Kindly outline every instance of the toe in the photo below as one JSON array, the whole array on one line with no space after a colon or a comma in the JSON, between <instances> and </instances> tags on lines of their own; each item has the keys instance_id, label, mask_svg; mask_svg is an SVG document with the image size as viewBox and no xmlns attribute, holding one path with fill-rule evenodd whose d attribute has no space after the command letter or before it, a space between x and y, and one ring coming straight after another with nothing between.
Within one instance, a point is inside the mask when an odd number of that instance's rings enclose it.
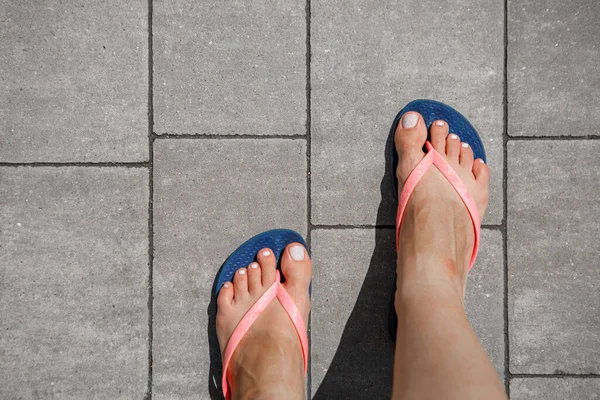
<instances>
[{"instance_id":1,"label":"toe","mask_svg":"<svg viewBox=\"0 0 600 400\"><path fill-rule=\"evenodd\" d=\"M417 112L408 112L402 116L401 120L398 124L394 139L395 147L399 157L399 161L398 168L396 172L397 177L401 183L405 181L415 166L424 156L423 147L427 138L427 128L423 119Z\"/></svg>"},{"instance_id":2,"label":"toe","mask_svg":"<svg viewBox=\"0 0 600 400\"><path fill-rule=\"evenodd\" d=\"M472 170L474 156L471 148L468 143L465 142L461 143L461 144L459 160L461 167L467 168L468 170Z\"/></svg>"},{"instance_id":3,"label":"toe","mask_svg":"<svg viewBox=\"0 0 600 400\"><path fill-rule=\"evenodd\" d=\"M230 282L226 282L219 291L217 299L217 305L219 309L225 308L231 305L233 300L234 292L233 286Z\"/></svg>"},{"instance_id":4,"label":"toe","mask_svg":"<svg viewBox=\"0 0 600 400\"><path fill-rule=\"evenodd\" d=\"M435 150L441 153L445 153L446 143L446 138L448 134L448 126L446 122L442 120L437 120L431 125L430 130L431 142Z\"/></svg>"},{"instance_id":5,"label":"toe","mask_svg":"<svg viewBox=\"0 0 600 400\"><path fill-rule=\"evenodd\" d=\"M477 182L482 182L480 183L486 184L489 182L490 174L488 166L486 165L482 159L478 159L474 162L473 167L473 173Z\"/></svg>"},{"instance_id":6,"label":"toe","mask_svg":"<svg viewBox=\"0 0 600 400\"><path fill-rule=\"evenodd\" d=\"M262 284L261 269L259 263L254 262L249 265L247 269L248 277L248 289L251 294L259 293L262 289Z\"/></svg>"},{"instance_id":7,"label":"toe","mask_svg":"<svg viewBox=\"0 0 600 400\"><path fill-rule=\"evenodd\" d=\"M276 270L277 262L274 254L272 250L268 248L262 248L258 253L256 257L259 263L262 274L262 285L265 286L271 285L274 281L276 276Z\"/></svg>"},{"instance_id":8,"label":"toe","mask_svg":"<svg viewBox=\"0 0 600 400\"><path fill-rule=\"evenodd\" d=\"M248 295L248 283L247 268L241 268L236 271L233 280L233 284L235 293L234 294L234 299L242 298Z\"/></svg>"},{"instance_id":9,"label":"toe","mask_svg":"<svg viewBox=\"0 0 600 400\"><path fill-rule=\"evenodd\" d=\"M299 243L291 243L286 248L282 256L281 265L281 269L287 284L296 285L298 284L303 285L307 288L310 283L312 275L312 267L310 258L304 246Z\"/></svg>"},{"instance_id":10,"label":"toe","mask_svg":"<svg viewBox=\"0 0 600 400\"><path fill-rule=\"evenodd\" d=\"M427 138L427 129L424 121L420 114L413 112L408 112L403 115L397 127L394 138L396 149L400 154L404 153L407 151L413 151L414 149L421 150Z\"/></svg>"},{"instance_id":11,"label":"toe","mask_svg":"<svg viewBox=\"0 0 600 400\"><path fill-rule=\"evenodd\" d=\"M460 142L459 137L455 134L452 133L447 136L446 145L446 156L449 161L459 162L458 161L460 150Z\"/></svg>"}]
</instances>

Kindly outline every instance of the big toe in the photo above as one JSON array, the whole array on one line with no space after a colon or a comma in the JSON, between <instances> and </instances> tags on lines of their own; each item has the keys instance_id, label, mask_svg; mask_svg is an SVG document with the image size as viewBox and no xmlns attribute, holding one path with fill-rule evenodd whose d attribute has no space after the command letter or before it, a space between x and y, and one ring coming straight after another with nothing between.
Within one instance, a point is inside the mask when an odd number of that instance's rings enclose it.
<instances>
[{"instance_id":1,"label":"big toe","mask_svg":"<svg viewBox=\"0 0 600 400\"><path fill-rule=\"evenodd\" d=\"M427 138L427 128L425 122L420 114L415 112L407 112L402 117L397 127L394 139L396 150L399 156L399 164L397 174L399 179L404 181L416 165L424 155L423 151L423 147Z\"/></svg>"},{"instance_id":2,"label":"big toe","mask_svg":"<svg viewBox=\"0 0 600 400\"><path fill-rule=\"evenodd\" d=\"M286 248L281 257L281 270L287 282L294 285L301 285L307 288L310 283L312 276L312 268L311 261L304 246L299 243L291 243Z\"/></svg>"},{"instance_id":3,"label":"big toe","mask_svg":"<svg viewBox=\"0 0 600 400\"><path fill-rule=\"evenodd\" d=\"M281 257L281 269L286 281L283 285L295 301L305 320L307 322L310 305L309 287L312 279L312 264L307 251L304 246L299 243L291 243L285 249Z\"/></svg>"}]
</instances>

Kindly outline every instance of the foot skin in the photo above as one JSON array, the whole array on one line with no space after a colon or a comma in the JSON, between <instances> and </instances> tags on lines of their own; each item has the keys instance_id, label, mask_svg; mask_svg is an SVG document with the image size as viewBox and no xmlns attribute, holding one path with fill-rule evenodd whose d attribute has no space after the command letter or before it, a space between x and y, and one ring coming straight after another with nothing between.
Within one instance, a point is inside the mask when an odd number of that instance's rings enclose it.
<instances>
[{"instance_id":1,"label":"foot skin","mask_svg":"<svg viewBox=\"0 0 600 400\"><path fill-rule=\"evenodd\" d=\"M280 398L293 399L303 399L305 391L302 350L296 330L289 317L276 298L257 319L240 342L233 354L228 368L227 375L233 399L276 399ZM217 300L218 309L216 319L217 334L222 356L235 328L247 312L273 283L276 277L276 259L271 249L261 249L256 256L257 261L237 271L234 276L233 283L226 283L219 292ZM310 308L309 286L312 274L312 264L305 249L300 243L292 243L286 247L281 257L281 271L286 280L283 286L295 302L307 327Z\"/></svg>"},{"instance_id":2,"label":"foot skin","mask_svg":"<svg viewBox=\"0 0 600 400\"><path fill-rule=\"evenodd\" d=\"M430 283L434 281L451 281L453 289L463 298L467 279L468 268L474 245L474 232L471 219L465 206L453 187L436 167L432 165L415 188L407 205L400 233L398 257L398 291L420 290L410 283L416 279ZM461 143L457 135L449 133L446 121L435 121L430 128L431 144L443 156L465 184L474 200L481 218L484 214L488 199L489 168L481 159L474 160L473 151L467 143ZM427 138L427 129L421 114L410 112L403 116L395 133L395 144L399 157L399 164L396 172L399 183L399 195L408 176L425 154L422 149ZM430 267L433 264L443 266L432 271Z\"/></svg>"}]
</instances>

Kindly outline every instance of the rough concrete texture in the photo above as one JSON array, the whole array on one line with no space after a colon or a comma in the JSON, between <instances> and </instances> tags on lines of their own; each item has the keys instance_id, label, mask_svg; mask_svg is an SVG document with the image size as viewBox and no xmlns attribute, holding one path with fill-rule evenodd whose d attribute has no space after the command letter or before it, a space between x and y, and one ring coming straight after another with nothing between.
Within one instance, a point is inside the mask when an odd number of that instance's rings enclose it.
<instances>
[{"instance_id":1,"label":"rough concrete texture","mask_svg":"<svg viewBox=\"0 0 600 400\"><path fill-rule=\"evenodd\" d=\"M583 136L600 134L600 118L597 102L600 91L600 45L598 41L600 30L598 19L600 12L600 2L593 0L578 0L566 2L559 0L540 1L512 0L508 2L508 86L509 134L515 136Z\"/></svg>"},{"instance_id":2,"label":"rough concrete texture","mask_svg":"<svg viewBox=\"0 0 600 400\"><path fill-rule=\"evenodd\" d=\"M508 142L508 235L510 367L512 373L600 373L600 339L598 324L600 297L600 271L598 267L598 243L597 236L600 218L600 199L597 194L600 171L599 159L600 141L543 141Z\"/></svg>"},{"instance_id":3,"label":"rough concrete texture","mask_svg":"<svg viewBox=\"0 0 600 400\"><path fill-rule=\"evenodd\" d=\"M312 399L348 398L385 398L391 395L392 372L394 351L393 344L388 332L388 318L395 266L394 230L355 229L349 230L327 230L317 229L312 235L314 271L311 323L312 389ZM467 311L472 324L493 362L500 376L504 374L503 280L502 238L500 232L483 230L481 251L476 265L472 271L468 288Z\"/></svg>"},{"instance_id":4,"label":"rough concrete texture","mask_svg":"<svg viewBox=\"0 0 600 400\"><path fill-rule=\"evenodd\" d=\"M156 133L184 134L297 135L306 133L306 27L305 2L261 0L250 3L240 0L215 3L189 0L154 3L154 129Z\"/></svg>"},{"instance_id":5,"label":"rough concrete texture","mask_svg":"<svg viewBox=\"0 0 600 400\"><path fill-rule=\"evenodd\" d=\"M214 140L208 139L181 139L177 140L159 140L155 143L154 176L154 274L153 399L178 398L208 399L219 393L221 371L219 347L216 339L214 323L215 307L213 299L214 285L218 269L225 260L239 245L252 236L266 230L280 227L293 229L306 235L306 145L304 140L287 140L277 139L256 141L251 139Z\"/></svg>"},{"instance_id":6,"label":"rough concrete texture","mask_svg":"<svg viewBox=\"0 0 600 400\"><path fill-rule=\"evenodd\" d=\"M34 2L20 2L2 1L0 7L3 24L0 34L0 53L4 56L0 68L2 94L0 98L0 162L123 162L144 161L148 160L148 63L147 2L104 2L43 0Z\"/></svg>"},{"instance_id":7,"label":"rough concrete texture","mask_svg":"<svg viewBox=\"0 0 600 400\"><path fill-rule=\"evenodd\" d=\"M449 4L424 2L415 0L378 2L364 1L347 2L338 0L312 3L311 38L312 211L314 224L394 224L395 210L392 202L391 171L386 170L390 149L386 148L386 140L395 115L409 101L420 98L436 99L454 106L472 122L483 138L492 174L490 205L484 223L501 223L503 211L502 206L503 56L503 3L491 0L479 1L463 0Z\"/></svg>"},{"instance_id":8,"label":"rough concrete texture","mask_svg":"<svg viewBox=\"0 0 600 400\"><path fill-rule=\"evenodd\" d=\"M1 324L0 351L2 355L0 397L4 399L64 398L69 399L142 399L147 389L148 375L148 185L148 174L146 170L119 168L52 168L1 168L2 217L0 221L0 306Z\"/></svg>"},{"instance_id":9,"label":"rough concrete texture","mask_svg":"<svg viewBox=\"0 0 600 400\"><path fill-rule=\"evenodd\" d=\"M573 400L595 400L600 399L600 379L562 378L517 378L512 380L511 385L511 400L536 400L540 399L551 400L562 400L566 399Z\"/></svg>"}]
</instances>

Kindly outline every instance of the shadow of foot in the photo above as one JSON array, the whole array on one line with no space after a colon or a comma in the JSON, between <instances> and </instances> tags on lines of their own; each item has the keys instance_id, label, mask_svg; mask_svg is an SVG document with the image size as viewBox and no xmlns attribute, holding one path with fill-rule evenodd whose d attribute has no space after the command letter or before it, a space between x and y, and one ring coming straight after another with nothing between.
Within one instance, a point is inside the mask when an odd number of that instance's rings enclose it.
<instances>
[{"instance_id":1,"label":"shadow of foot","mask_svg":"<svg viewBox=\"0 0 600 400\"><path fill-rule=\"evenodd\" d=\"M214 280L211 290L211 301L207 308L208 322L207 331L207 335L209 342L209 348L210 364L208 382L208 390L211 400L219 400L223 399L221 382L222 370L222 363L219 344L216 332L216 311L217 313L215 292L219 273L217 273Z\"/></svg>"},{"instance_id":2,"label":"shadow of foot","mask_svg":"<svg viewBox=\"0 0 600 400\"><path fill-rule=\"evenodd\" d=\"M320 383L312 379L313 399L318 400L341 399L379 399L390 398L392 385L394 352L394 345L389 334L389 310L396 262L395 251L395 230L388 222L393 220L395 201L393 195L391 167L387 161L392 147L391 135L386 142L385 151L386 167L380 186L381 198L376 221L375 245L369 267L360 290L356 303L346 324L337 350L324 378Z\"/></svg>"}]
</instances>

